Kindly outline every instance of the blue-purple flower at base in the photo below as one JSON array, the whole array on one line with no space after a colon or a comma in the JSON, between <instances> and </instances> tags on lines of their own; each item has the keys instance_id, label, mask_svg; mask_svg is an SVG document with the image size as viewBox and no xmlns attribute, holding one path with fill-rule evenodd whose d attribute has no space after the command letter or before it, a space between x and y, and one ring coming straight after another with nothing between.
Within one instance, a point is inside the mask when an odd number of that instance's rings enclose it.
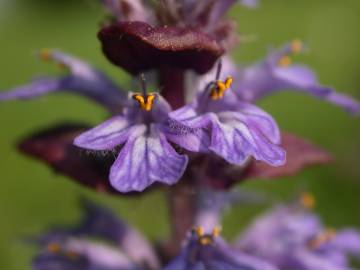
<instances>
[{"instance_id":1,"label":"blue-purple flower at base","mask_svg":"<svg viewBox=\"0 0 360 270\"><path fill-rule=\"evenodd\" d=\"M33 239L32 242L39 244L40 252L34 258L32 264L34 270L67 270L71 269L86 270L91 270L95 269L102 270L156 270L160 268L160 264L156 254L151 245L139 232L114 215L109 209L99 206L87 200L83 200L82 204L85 215L82 221L77 226L55 228Z\"/></svg>"},{"instance_id":2,"label":"blue-purple flower at base","mask_svg":"<svg viewBox=\"0 0 360 270\"><path fill-rule=\"evenodd\" d=\"M93 243L90 241L79 239L75 239L69 238L60 243L49 243L39 255L35 257L32 263L33 270L88 270L92 269L103 270L141 270L141 268L137 267L132 261L119 251L113 248L97 243Z\"/></svg>"},{"instance_id":3,"label":"blue-purple flower at base","mask_svg":"<svg viewBox=\"0 0 360 270\"><path fill-rule=\"evenodd\" d=\"M195 210L195 221L193 229L189 231L182 245L181 251L162 267L158 257L166 250L156 249L136 230L114 215L110 210L85 200L82 204L85 211L84 217L78 225L67 227L57 227L31 240L39 246L40 250L33 260L33 269L38 270L61 270L76 269L89 270L93 269L106 270L256 270L286 270L290 269L305 270L353 270L350 264L349 255L360 259L360 232L350 228L337 231L324 227L319 218L309 210L314 204L314 198L308 194L304 194L299 201L286 205L277 206L265 214L256 219L238 238L233 244L227 242L220 236L221 230L221 221L224 210L239 200L244 193L218 193L210 190L199 195ZM245 202L257 202L253 194L249 195Z\"/></svg>"},{"instance_id":4,"label":"blue-purple flower at base","mask_svg":"<svg viewBox=\"0 0 360 270\"><path fill-rule=\"evenodd\" d=\"M227 244L219 235L219 228L214 228L213 232L205 232L202 227L196 227L189 236L180 254L167 265L163 270L241 270L277 270L276 267L265 261L234 249Z\"/></svg>"},{"instance_id":5,"label":"blue-purple flower at base","mask_svg":"<svg viewBox=\"0 0 360 270\"><path fill-rule=\"evenodd\" d=\"M256 219L237 239L235 246L243 251L267 260L277 266L282 270L294 269L301 270L349 270L353 269L350 264L349 256L354 256L360 259L360 232L353 229L344 229L336 231L325 227L317 216L299 204L292 204L278 206Z\"/></svg>"}]
</instances>

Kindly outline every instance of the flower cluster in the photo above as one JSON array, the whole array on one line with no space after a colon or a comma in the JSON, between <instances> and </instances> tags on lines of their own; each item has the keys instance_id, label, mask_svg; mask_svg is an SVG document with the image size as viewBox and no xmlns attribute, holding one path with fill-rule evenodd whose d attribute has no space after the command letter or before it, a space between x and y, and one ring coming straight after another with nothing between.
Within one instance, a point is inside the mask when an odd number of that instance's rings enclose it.
<instances>
[{"instance_id":1,"label":"flower cluster","mask_svg":"<svg viewBox=\"0 0 360 270\"><path fill-rule=\"evenodd\" d=\"M43 60L54 62L62 67L64 73L58 77L42 76L25 85L0 93L0 101L32 99L56 92L66 92L86 97L104 107L108 112L108 118L94 127L65 123L37 133L20 142L19 147L23 153L39 159L71 178L98 191L138 195L150 187L160 186L168 192L174 230L171 241L155 247L139 233L109 211L88 201L82 202L86 213L84 220L77 226L52 230L32 240L39 245L41 252L32 262L35 270L74 269L127 270L215 270L219 269L258 270L350 270L347 253L360 257L360 234L354 230L332 231L324 228L317 216L298 203L277 207L259 219L233 243L227 243L220 235L221 216L225 208L240 199L227 190L235 183L250 178L274 178L295 174L307 166L327 163L333 160L327 152L294 135L282 132L274 118L255 103L268 95L285 90L302 92L337 105L353 115L360 114L360 102L320 83L310 67L292 63L292 56L306 52L306 45L297 39L271 51L263 60L248 66L236 66L229 52L239 41L236 30L236 24L225 16L229 9L238 3L254 8L258 3L254 0L103 0L102 5L111 13L111 19L104 24L98 33L103 53L110 62L126 71L138 82L138 90L118 86L104 73L84 61L57 50L43 50L38 54ZM314 201L308 195L301 202L309 207Z\"/></svg>"},{"instance_id":2,"label":"flower cluster","mask_svg":"<svg viewBox=\"0 0 360 270\"><path fill-rule=\"evenodd\" d=\"M159 258L163 258L166 250L160 249L156 250L152 244L134 228L127 224L108 209L83 199L82 204L85 214L82 220L78 225L70 227L62 227L50 230L39 236L31 238L31 242L39 246L39 253L33 258L33 268L37 270L60 269L142 270L151 269L176 270L217 269L286 270L290 269L309 270L328 270L332 269L345 270L351 270L349 254L360 259L360 232L350 228L342 230L325 229L318 216L310 211L309 206L310 195L304 194L300 202L277 206L262 215L241 234L235 242L227 243L221 236L221 227L217 225L210 229L208 225L213 225L204 216L200 207L196 215L197 222L203 222L207 227L197 225L189 231L177 256L168 262L163 263ZM225 194L209 192L202 194L203 201L212 201L212 205L217 209L224 207L224 201L231 202ZM221 214L216 209L212 214L221 223ZM95 237L102 242L93 240Z\"/></svg>"}]
</instances>

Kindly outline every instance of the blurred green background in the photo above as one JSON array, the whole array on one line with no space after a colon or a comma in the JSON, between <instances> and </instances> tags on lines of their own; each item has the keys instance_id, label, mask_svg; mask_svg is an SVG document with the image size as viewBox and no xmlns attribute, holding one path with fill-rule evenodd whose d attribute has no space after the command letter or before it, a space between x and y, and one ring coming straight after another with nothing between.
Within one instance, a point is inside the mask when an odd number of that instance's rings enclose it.
<instances>
[{"instance_id":1,"label":"blurred green background","mask_svg":"<svg viewBox=\"0 0 360 270\"><path fill-rule=\"evenodd\" d=\"M63 120L83 121L95 124L101 121L106 115L104 110L82 98L61 94L48 96L29 102L12 102L0 104L0 174L1 178L0 199L0 269L13 270L30 269L30 260L35 250L21 242L21 236L39 233L51 224L75 222L79 216L77 201L79 195L83 194L111 207L121 215L141 229L152 239L163 237L169 232L166 203L162 195L156 192L141 198L132 199L96 194L79 186L60 175L56 175L43 164L20 155L14 148L15 143L25 135ZM298 60L312 66L318 72L321 82L360 99L360 31L360 0L305 0L299 1L277 0L264 0L259 9L252 10L237 6L230 15L238 21L239 29L246 39L235 53L236 61L247 63L263 57L269 45L279 45L294 38L300 38L310 46L311 52ZM317 201L317 210L329 226L336 227L353 225L360 228L360 121L350 117L340 109L305 95L294 93L282 93L262 101L261 105L275 117L282 128L306 137L334 154L338 162L327 167L308 169L298 176L274 181L252 181L242 185L245 189L266 191L279 199L289 199L300 189L307 189L315 194ZM96 34L104 15L96 0L61 1L45 0L0 0L0 89L4 90L26 82L34 75L60 72L54 66L38 61L35 56L37 50L44 47L60 49L83 58L104 70L122 85L129 84L129 78L124 73L110 64L101 54ZM230 238L242 229L256 213L266 206L238 206L225 216L224 236Z\"/></svg>"}]
</instances>

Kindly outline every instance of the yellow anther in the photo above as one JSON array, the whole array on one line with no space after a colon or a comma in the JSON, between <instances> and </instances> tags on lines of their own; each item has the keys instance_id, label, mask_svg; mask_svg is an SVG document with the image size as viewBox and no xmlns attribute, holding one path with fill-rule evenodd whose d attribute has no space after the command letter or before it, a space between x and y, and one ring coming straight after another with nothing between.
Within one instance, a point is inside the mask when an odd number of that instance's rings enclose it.
<instances>
[{"instance_id":1,"label":"yellow anther","mask_svg":"<svg viewBox=\"0 0 360 270\"><path fill-rule=\"evenodd\" d=\"M313 195L307 192L305 192L301 194L299 200L300 204L305 208L309 209L313 209L315 207L316 201Z\"/></svg>"},{"instance_id":2,"label":"yellow anther","mask_svg":"<svg viewBox=\"0 0 360 270\"><path fill-rule=\"evenodd\" d=\"M212 235L215 239L217 237L220 236L221 230L222 230L221 227L217 226L213 229Z\"/></svg>"},{"instance_id":3,"label":"yellow anther","mask_svg":"<svg viewBox=\"0 0 360 270\"><path fill-rule=\"evenodd\" d=\"M313 249L316 249L332 240L336 235L336 231L333 229L329 228L320 233L312 239L309 242L309 247Z\"/></svg>"},{"instance_id":4,"label":"yellow anther","mask_svg":"<svg viewBox=\"0 0 360 270\"><path fill-rule=\"evenodd\" d=\"M219 236L221 231L221 227L215 227L212 232L211 234L205 234L204 228L200 226L198 226L193 228L193 233L196 234L198 243L202 245L209 245L214 243L214 239L218 237Z\"/></svg>"},{"instance_id":5,"label":"yellow anther","mask_svg":"<svg viewBox=\"0 0 360 270\"><path fill-rule=\"evenodd\" d=\"M200 226L195 227L193 228L193 232L199 237L202 237L204 234L204 228Z\"/></svg>"},{"instance_id":6,"label":"yellow anther","mask_svg":"<svg viewBox=\"0 0 360 270\"><path fill-rule=\"evenodd\" d=\"M41 50L40 53L40 58L45 61L48 61L52 59L52 54L51 50L45 48Z\"/></svg>"},{"instance_id":7,"label":"yellow anther","mask_svg":"<svg viewBox=\"0 0 360 270\"><path fill-rule=\"evenodd\" d=\"M278 65L282 67L287 67L291 64L292 60L291 59L288 55L285 55L281 57L278 62Z\"/></svg>"},{"instance_id":8,"label":"yellow anther","mask_svg":"<svg viewBox=\"0 0 360 270\"><path fill-rule=\"evenodd\" d=\"M133 97L133 99L137 101L141 108L142 109L146 111L151 111L156 95L154 94L149 94L144 97L143 95L139 94L134 94Z\"/></svg>"},{"instance_id":9,"label":"yellow anther","mask_svg":"<svg viewBox=\"0 0 360 270\"><path fill-rule=\"evenodd\" d=\"M220 91L222 92L226 90L226 86L225 83L220 80L217 80L216 83L216 87L220 93Z\"/></svg>"},{"instance_id":10,"label":"yellow anther","mask_svg":"<svg viewBox=\"0 0 360 270\"><path fill-rule=\"evenodd\" d=\"M227 89L230 88L231 85L233 81L233 79L230 75L229 77L227 77L225 81L225 85Z\"/></svg>"},{"instance_id":11,"label":"yellow anther","mask_svg":"<svg viewBox=\"0 0 360 270\"><path fill-rule=\"evenodd\" d=\"M225 81L217 80L214 87L211 90L210 95L211 99L216 100L220 99L224 96L224 92L228 89L229 89L231 85L233 80L231 76L227 77Z\"/></svg>"},{"instance_id":12,"label":"yellow anther","mask_svg":"<svg viewBox=\"0 0 360 270\"><path fill-rule=\"evenodd\" d=\"M61 249L60 245L57 243L49 243L46 248L49 252L54 253L59 253Z\"/></svg>"},{"instance_id":13,"label":"yellow anther","mask_svg":"<svg viewBox=\"0 0 360 270\"><path fill-rule=\"evenodd\" d=\"M290 47L291 53L295 54L299 54L303 49L303 44L301 40L296 39L291 42Z\"/></svg>"},{"instance_id":14,"label":"yellow anther","mask_svg":"<svg viewBox=\"0 0 360 270\"><path fill-rule=\"evenodd\" d=\"M208 245L212 244L214 239L209 235L204 235L206 236L203 236L198 240L201 245Z\"/></svg>"}]
</instances>

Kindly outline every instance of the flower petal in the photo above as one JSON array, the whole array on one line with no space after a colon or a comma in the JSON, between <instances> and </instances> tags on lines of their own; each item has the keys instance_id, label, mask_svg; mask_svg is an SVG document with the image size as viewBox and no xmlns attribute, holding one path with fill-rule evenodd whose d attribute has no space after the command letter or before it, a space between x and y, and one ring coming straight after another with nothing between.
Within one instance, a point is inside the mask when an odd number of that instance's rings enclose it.
<instances>
[{"instance_id":1,"label":"flower petal","mask_svg":"<svg viewBox=\"0 0 360 270\"><path fill-rule=\"evenodd\" d=\"M152 22L153 16L151 8L145 5L143 0L102 0L101 2L108 11L119 21L137 21Z\"/></svg>"},{"instance_id":2,"label":"flower petal","mask_svg":"<svg viewBox=\"0 0 360 270\"><path fill-rule=\"evenodd\" d=\"M167 126L164 129L164 133L166 133L166 138L170 141L178 145L187 150L195 152L208 152L208 146L210 143L210 138L209 133L199 128L190 128L182 124L174 119L170 119Z\"/></svg>"},{"instance_id":3,"label":"flower petal","mask_svg":"<svg viewBox=\"0 0 360 270\"><path fill-rule=\"evenodd\" d=\"M319 83L315 74L311 69L303 65L280 66L279 62L281 58L291 53L292 49L292 44L286 44L284 47L274 52L270 53L264 61L242 69L240 70L238 78L235 79L236 90L239 97L243 100L254 102L259 99L278 91L293 90L310 94L316 97L330 102L343 108L347 111L354 114L360 114L360 103L352 98L344 94L338 93L330 87L323 86ZM303 50L303 48L298 49Z\"/></svg>"},{"instance_id":4,"label":"flower petal","mask_svg":"<svg viewBox=\"0 0 360 270\"><path fill-rule=\"evenodd\" d=\"M120 269L134 270L139 268L128 258L118 250L112 247L97 243L93 243L89 241L73 238L69 238L61 243L57 244L61 252L44 251L33 260L33 265L34 269L45 270L53 269L66 270L70 269L85 270L89 269L110 270Z\"/></svg>"},{"instance_id":5,"label":"flower petal","mask_svg":"<svg viewBox=\"0 0 360 270\"><path fill-rule=\"evenodd\" d=\"M174 27L167 26L154 28L143 22L121 22L105 27L99 32L98 36L102 44L103 51L109 60L113 63L125 69L132 74L137 74L147 70L169 65L185 69L192 69L199 73L204 73L208 71L222 54L223 50L213 39L204 33L194 29Z\"/></svg>"},{"instance_id":6,"label":"flower petal","mask_svg":"<svg viewBox=\"0 0 360 270\"><path fill-rule=\"evenodd\" d=\"M33 258L32 263L32 269L37 270L48 270L52 269L65 270L85 270L89 267L87 259L83 257L79 258L76 259L78 260L74 260L68 257L61 254L51 253L42 253Z\"/></svg>"},{"instance_id":7,"label":"flower petal","mask_svg":"<svg viewBox=\"0 0 360 270\"><path fill-rule=\"evenodd\" d=\"M323 86L318 83L315 74L311 70L306 67L302 66L293 66L286 68L276 68L274 71L274 75L276 79L283 83L283 89L279 89L277 90L283 90L287 88L293 89L305 92L310 94L316 97L330 102L343 108L350 113L355 114L360 114L360 103L352 98L344 94L338 93L330 87ZM275 92L277 89L274 89Z\"/></svg>"},{"instance_id":8,"label":"flower petal","mask_svg":"<svg viewBox=\"0 0 360 270\"><path fill-rule=\"evenodd\" d=\"M209 15L208 23L212 28L213 24L214 24L218 23L226 13L236 2L236 0L223 0L221 1L217 1L213 2L213 6Z\"/></svg>"},{"instance_id":9,"label":"flower petal","mask_svg":"<svg viewBox=\"0 0 360 270\"><path fill-rule=\"evenodd\" d=\"M227 160L228 162L240 165L245 163L250 156L252 156L258 160L262 160L274 166L278 166L283 164L285 160L285 152L279 147L273 144L265 138L266 137L255 130L252 130L242 122L235 119L231 121L227 120L224 124L220 122L213 122L212 129L212 140L210 149Z\"/></svg>"},{"instance_id":10,"label":"flower petal","mask_svg":"<svg viewBox=\"0 0 360 270\"><path fill-rule=\"evenodd\" d=\"M31 99L53 92L57 92L64 91L85 96L104 106L111 111L119 111L125 100L125 95L121 91L109 78L99 71L95 69L79 59L73 57L58 51L46 51L46 59L54 61L70 70L70 74L57 78L44 77L33 80L31 83L0 94L0 100L25 99Z\"/></svg>"},{"instance_id":11,"label":"flower petal","mask_svg":"<svg viewBox=\"0 0 360 270\"><path fill-rule=\"evenodd\" d=\"M212 244L208 245L203 245L198 242L198 239L188 239L188 241L181 252L171 263L164 268L167 270L220 270L277 270L277 268L263 260L243 253L230 247L220 238L214 238Z\"/></svg>"},{"instance_id":12,"label":"flower petal","mask_svg":"<svg viewBox=\"0 0 360 270\"><path fill-rule=\"evenodd\" d=\"M278 146L270 142L268 138L253 126L249 125L241 119L244 116L239 113L230 112L226 113L220 113L219 116L220 121L212 121L212 140L210 149L227 160L228 162L239 165L244 164L251 155L256 159L264 161L269 164L275 166L283 165L285 161L285 152Z\"/></svg>"},{"instance_id":13,"label":"flower petal","mask_svg":"<svg viewBox=\"0 0 360 270\"><path fill-rule=\"evenodd\" d=\"M280 144L281 140L280 131L278 126L273 117L258 107L254 105L247 103L242 102L238 102L236 106L237 106L237 110L240 114L236 114L239 120L243 121L249 126L257 130L268 138L272 143L276 144Z\"/></svg>"},{"instance_id":14,"label":"flower petal","mask_svg":"<svg viewBox=\"0 0 360 270\"><path fill-rule=\"evenodd\" d=\"M118 217L109 209L100 206L86 199L81 202L86 213L85 214L82 222L73 232L78 235L93 236L107 240L119 247L123 252L135 262L139 264L139 265L144 263L154 269L159 269L159 261L152 246L144 236L134 228L125 223L123 220Z\"/></svg>"},{"instance_id":15,"label":"flower petal","mask_svg":"<svg viewBox=\"0 0 360 270\"><path fill-rule=\"evenodd\" d=\"M352 270L347 267L343 267L337 264L334 264L332 261L320 256L318 256L315 254L302 249L296 252L294 260L290 265L284 267L288 267L296 269L307 270L315 270L313 269L320 270Z\"/></svg>"},{"instance_id":16,"label":"flower petal","mask_svg":"<svg viewBox=\"0 0 360 270\"><path fill-rule=\"evenodd\" d=\"M360 259L360 232L356 230L352 229L344 229L336 233L335 238L331 241L331 245L333 245L337 248L344 252L348 253Z\"/></svg>"},{"instance_id":17,"label":"flower petal","mask_svg":"<svg viewBox=\"0 0 360 270\"><path fill-rule=\"evenodd\" d=\"M39 78L30 83L30 84L18 87L5 92L0 92L0 101L4 101L8 100L19 99L23 100L30 99L47 94L51 92L57 91L62 88L61 83L62 82L57 79L47 78Z\"/></svg>"},{"instance_id":18,"label":"flower petal","mask_svg":"<svg viewBox=\"0 0 360 270\"><path fill-rule=\"evenodd\" d=\"M274 167L262 162L253 162L245 171L241 171L243 177L237 176L237 178L258 178L273 179L280 178L297 174L307 167L318 165L322 165L330 163L334 160L329 153L305 140L292 134L286 133L282 133L282 146L286 151L286 163L282 166L278 167Z\"/></svg>"},{"instance_id":19,"label":"flower petal","mask_svg":"<svg viewBox=\"0 0 360 270\"><path fill-rule=\"evenodd\" d=\"M133 136L129 138L121 150L117 159L113 165L110 172L110 180L113 187L121 192L138 191L142 191L156 181L170 185L176 183L183 174L188 160L186 156L178 154L167 141L164 134L160 133L153 125L151 133L138 136Z\"/></svg>"},{"instance_id":20,"label":"flower petal","mask_svg":"<svg viewBox=\"0 0 360 270\"><path fill-rule=\"evenodd\" d=\"M115 147L124 143L132 133L140 133L145 131L145 127L141 125L135 127L131 124L127 118L120 116L116 116L102 123L96 127L85 132L75 138L74 143L77 146L83 148L95 150L111 150L115 148Z\"/></svg>"},{"instance_id":21,"label":"flower petal","mask_svg":"<svg viewBox=\"0 0 360 270\"><path fill-rule=\"evenodd\" d=\"M249 8L254 8L258 6L259 2L258 0L239 0L240 3L245 6Z\"/></svg>"},{"instance_id":22,"label":"flower petal","mask_svg":"<svg viewBox=\"0 0 360 270\"><path fill-rule=\"evenodd\" d=\"M280 147L276 145L280 140L278 128L274 120L267 114L254 106L236 102L239 112L231 111L220 112L217 114L209 112L197 117L197 112L195 108L196 104L187 105L180 109L170 113L170 118L191 129L202 129L210 134L211 140L208 148L232 164L242 165L252 156L259 160L264 161L274 166L279 166L283 164L285 160L285 153Z\"/></svg>"}]
</instances>

